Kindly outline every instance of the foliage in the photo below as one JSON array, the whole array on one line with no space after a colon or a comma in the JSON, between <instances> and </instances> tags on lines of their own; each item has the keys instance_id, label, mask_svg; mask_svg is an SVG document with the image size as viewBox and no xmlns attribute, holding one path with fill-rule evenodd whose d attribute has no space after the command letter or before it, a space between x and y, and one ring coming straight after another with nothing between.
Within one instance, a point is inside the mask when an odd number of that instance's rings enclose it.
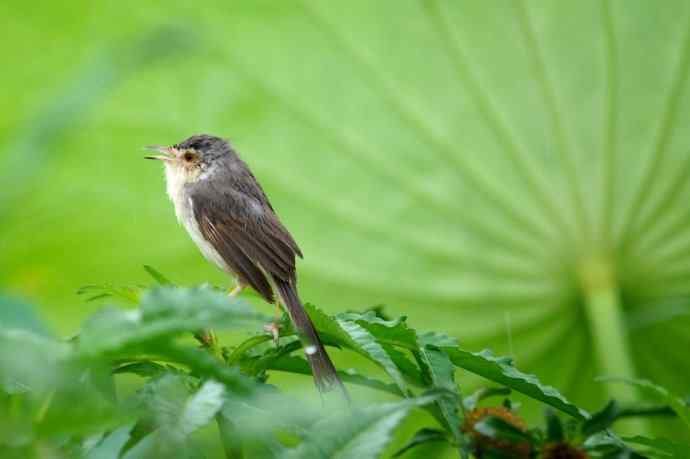
<instances>
[{"instance_id":1,"label":"foliage","mask_svg":"<svg viewBox=\"0 0 690 459\"><path fill-rule=\"evenodd\" d=\"M308 364L299 354L300 342L284 316L276 345L267 334L255 334L229 347L220 342L217 332L257 330L269 319L255 312L246 302L209 287L176 287L156 270L147 269L158 285L140 290L134 310L108 306L85 321L78 336L65 342L49 334L27 305L5 297L0 333L1 423L0 454L9 458L48 458L125 459L162 457L201 458L221 449L225 457L316 458L372 458L409 455L427 444L445 445L461 458L501 458L543 457L568 447L585 457L620 458L641 456L630 448L641 448L653 457L680 457L690 451L685 444L640 436L620 439L610 429L623 414L614 401L592 416L568 401L556 389L542 385L536 376L520 373L509 360L486 353L469 353L444 334L414 330L405 318L385 319L379 310L341 313L331 317L313 305L307 307L326 345L356 353L379 368L388 380L381 380L370 370L338 370L350 388L360 386L385 394L395 400L348 404L327 394L320 403L306 404L269 383L276 372L309 374ZM528 429L511 404L511 390L548 406L545 426ZM410 412L428 412L430 423L413 435L405 446L396 449L392 440ZM456 370L465 370L502 386L491 386L464 397L456 379ZM679 399L664 395L674 409L687 409ZM501 396L504 406L479 408ZM207 437L212 424L218 429L217 441ZM103 286L103 291L113 294L121 290ZM664 389L647 383L656 392L665 394Z\"/></svg>"},{"instance_id":2,"label":"foliage","mask_svg":"<svg viewBox=\"0 0 690 459\"><path fill-rule=\"evenodd\" d=\"M307 257L299 266L302 294L329 312L385 301L394 315L407 314L419 328L435 329L439 322L469 350L487 348L515 358L521 369L541 375L582 406L597 406L626 386L580 384L580 378L598 375L650 378L678 393L690 378L690 361L654 350L688 348L690 276L689 155L690 77L689 2L629 0L538 1L441 0L261 1L203 2L198 8L179 0L163 2L70 0L70 7L48 1L37 10L23 0L4 0L1 7L6 40L1 40L3 107L0 117L0 241L0 285L35 300L52 326L69 333L97 306L72 302L75 285L137 282L128 267L155 259L167 273L190 284L227 281L206 264L177 224L167 201L159 168L142 160L141 146L153 143L172 144L193 133L206 131L229 137L255 173Z\"/></svg>"}]
</instances>

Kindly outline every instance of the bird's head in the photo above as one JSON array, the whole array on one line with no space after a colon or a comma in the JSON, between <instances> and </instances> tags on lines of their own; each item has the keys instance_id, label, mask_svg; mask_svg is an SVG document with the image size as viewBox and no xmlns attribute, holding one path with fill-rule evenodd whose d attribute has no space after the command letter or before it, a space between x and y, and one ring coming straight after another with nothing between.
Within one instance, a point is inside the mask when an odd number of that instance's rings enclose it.
<instances>
[{"instance_id":1,"label":"bird's head","mask_svg":"<svg viewBox=\"0 0 690 459\"><path fill-rule=\"evenodd\" d=\"M229 155L231 150L227 141L215 136L204 134L192 136L179 143L169 147L156 145L145 147L161 154L146 156L146 159L160 160L164 162L167 174L173 174L181 178L183 182L192 182L198 180L206 172L212 171L214 165Z\"/></svg>"}]
</instances>

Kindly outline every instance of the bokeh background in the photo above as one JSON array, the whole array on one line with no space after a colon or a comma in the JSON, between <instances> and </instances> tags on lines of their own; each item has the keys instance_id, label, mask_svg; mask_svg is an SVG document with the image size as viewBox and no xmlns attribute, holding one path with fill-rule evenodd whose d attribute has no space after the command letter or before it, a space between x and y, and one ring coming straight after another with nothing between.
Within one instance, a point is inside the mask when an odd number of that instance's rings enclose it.
<instances>
[{"instance_id":1,"label":"bokeh background","mask_svg":"<svg viewBox=\"0 0 690 459\"><path fill-rule=\"evenodd\" d=\"M144 144L173 144L192 134L206 132L228 137L253 169L306 255L299 267L302 298L332 312L384 304L389 315L406 314L414 326L452 333L468 349L492 348L593 411L612 391L593 377L611 373L644 376L687 396L689 375L690 316L690 185L689 1L483 1L418 0L166 2L26 2L11 0L0 3L2 73L0 79L0 290L35 302L56 331L66 336L76 333L81 319L103 305L86 302L74 293L85 284L129 285L149 282L141 266L151 264L178 283L228 285L228 279L205 261L177 223L167 199L160 165L142 160Z\"/></svg>"}]
</instances>

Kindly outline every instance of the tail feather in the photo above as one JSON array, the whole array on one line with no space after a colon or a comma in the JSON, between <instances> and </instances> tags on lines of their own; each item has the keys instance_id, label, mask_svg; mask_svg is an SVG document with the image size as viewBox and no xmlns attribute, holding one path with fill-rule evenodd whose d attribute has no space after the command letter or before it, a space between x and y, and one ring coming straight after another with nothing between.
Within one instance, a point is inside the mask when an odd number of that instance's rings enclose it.
<instances>
[{"instance_id":1,"label":"tail feather","mask_svg":"<svg viewBox=\"0 0 690 459\"><path fill-rule=\"evenodd\" d=\"M307 359L311 367L316 386L322 392L326 392L339 389L348 401L350 396L338 376L335 368L323 345L313 324L299 298L294 284L283 280L275 279L275 286L302 341Z\"/></svg>"}]
</instances>

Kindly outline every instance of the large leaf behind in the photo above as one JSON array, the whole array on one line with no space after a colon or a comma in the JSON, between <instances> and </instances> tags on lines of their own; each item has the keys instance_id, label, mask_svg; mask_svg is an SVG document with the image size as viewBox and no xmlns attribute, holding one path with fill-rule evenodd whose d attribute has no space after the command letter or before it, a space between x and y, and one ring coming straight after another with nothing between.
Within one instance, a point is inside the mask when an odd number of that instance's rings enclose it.
<instances>
[{"instance_id":1,"label":"large leaf behind","mask_svg":"<svg viewBox=\"0 0 690 459\"><path fill-rule=\"evenodd\" d=\"M76 1L70 10L48 5L40 15L18 0L2 4L6 32L14 38L0 43L6 71L1 76L6 109L0 115L0 141L7 149L32 130L31 117L89 69L73 66L122 42L132 43L164 22L182 23L204 42L194 54L166 63L150 64L103 87L82 88L92 108L62 128L65 135L40 148L50 174L9 206L0 223L0 258L0 282L39 298L66 330L79 322L71 293L82 283L130 284L138 266L150 262L183 283L231 282L208 266L174 221L156 165L140 161L140 145L175 142L194 132L208 131L231 137L258 176L307 256L299 265L302 296L335 309L385 302L424 328L443 328L462 337L465 349L488 345L499 354L512 354L519 365L591 407L599 406L606 386L586 384L597 373L590 324L584 317L582 276L596 260L610 270L627 319L636 325L629 332L637 372L681 393L690 373L689 361L658 350L688 347L688 311L654 306L661 299L688 294L690 269L689 152L688 40L690 4L680 0L658 3L635 0L565 2L433 1L274 2L245 0L190 9L185 2L126 6ZM72 12L89 10L88 21Z\"/></svg>"}]
</instances>

